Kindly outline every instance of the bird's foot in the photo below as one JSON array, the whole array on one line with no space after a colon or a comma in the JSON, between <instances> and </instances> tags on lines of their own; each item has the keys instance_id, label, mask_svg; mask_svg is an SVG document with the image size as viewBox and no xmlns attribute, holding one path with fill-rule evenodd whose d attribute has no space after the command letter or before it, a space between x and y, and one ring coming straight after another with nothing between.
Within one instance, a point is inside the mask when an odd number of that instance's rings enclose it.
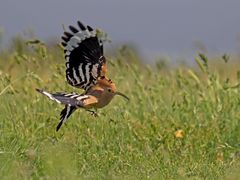
<instances>
[{"instance_id":1,"label":"bird's foot","mask_svg":"<svg viewBox=\"0 0 240 180\"><path fill-rule=\"evenodd\" d=\"M98 117L99 116L97 112L90 110L86 110L89 112L90 112L91 115L95 117Z\"/></svg>"}]
</instances>

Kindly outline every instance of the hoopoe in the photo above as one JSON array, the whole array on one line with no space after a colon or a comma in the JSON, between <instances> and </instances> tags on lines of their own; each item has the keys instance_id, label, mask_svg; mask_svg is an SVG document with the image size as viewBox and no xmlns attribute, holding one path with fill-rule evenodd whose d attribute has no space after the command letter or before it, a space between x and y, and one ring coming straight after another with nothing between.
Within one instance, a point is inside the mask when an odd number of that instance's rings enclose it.
<instances>
[{"instance_id":1,"label":"hoopoe","mask_svg":"<svg viewBox=\"0 0 240 180\"><path fill-rule=\"evenodd\" d=\"M79 29L73 26L69 26L70 32L65 31L62 37L62 44L64 48L64 52L66 61L66 77L67 81L71 86L85 90L84 94L70 93L50 93L44 90L36 89L37 91L60 104L64 104L65 108L61 111L59 124L57 125L56 132L60 129L62 125L70 116L76 109L81 108L91 112L94 116L97 113L91 109L101 108L109 104L115 95L119 95L129 100L127 96L121 93L116 90L116 86L106 75L107 70L106 63L106 59L103 54L103 44L101 39L97 37L96 29L95 30L89 26L85 26L82 22L78 21Z\"/></svg>"}]
</instances>

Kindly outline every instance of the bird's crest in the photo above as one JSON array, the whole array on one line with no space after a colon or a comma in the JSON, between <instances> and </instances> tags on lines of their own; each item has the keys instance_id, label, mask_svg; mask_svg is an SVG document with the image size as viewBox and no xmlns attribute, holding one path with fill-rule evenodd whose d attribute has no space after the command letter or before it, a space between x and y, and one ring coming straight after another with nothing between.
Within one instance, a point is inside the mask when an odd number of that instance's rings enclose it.
<instances>
[{"instance_id":1,"label":"bird's crest","mask_svg":"<svg viewBox=\"0 0 240 180\"><path fill-rule=\"evenodd\" d=\"M100 86L104 86L109 87L115 86L115 85L112 81L112 80L107 78L104 76L103 76L99 78L98 83Z\"/></svg>"}]
</instances>

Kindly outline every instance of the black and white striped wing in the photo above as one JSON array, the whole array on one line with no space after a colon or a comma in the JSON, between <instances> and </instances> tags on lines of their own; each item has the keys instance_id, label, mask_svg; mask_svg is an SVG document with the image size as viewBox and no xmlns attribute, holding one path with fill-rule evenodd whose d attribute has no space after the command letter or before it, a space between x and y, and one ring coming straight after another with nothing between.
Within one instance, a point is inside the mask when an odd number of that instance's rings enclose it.
<instances>
[{"instance_id":1,"label":"black and white striped wing","mask_svg":"<svg viewBox=\"0 0 240 180\"><path fill-rule=\"evenodd\" d=\"M68 26L71 32L64 32L64 35L62 37L62 45L64 46L64 50L66 62L66 78L68 83L74 87L81 88L86 90L97 83L97 78L101 75L102 67L105 63L105 59L103 55L103 45L101 40L97 38L96 30L94 30L89 26L85 26L78 20L78 29L72 26Z\"/></svg>"},{"instance_id":2,"label":"black and white striped wing","mask_svg":"<svg viewBox=\"0 0 240 180\"><path fill-rule=\"evenodd\" d=\"M65 105L65 107L61 112L60 117L60 121L56 128L56 132L57 131L61 128L62 125L70 116L77 108L74 106L69 105Z\"/></svg>"}]
</instances>

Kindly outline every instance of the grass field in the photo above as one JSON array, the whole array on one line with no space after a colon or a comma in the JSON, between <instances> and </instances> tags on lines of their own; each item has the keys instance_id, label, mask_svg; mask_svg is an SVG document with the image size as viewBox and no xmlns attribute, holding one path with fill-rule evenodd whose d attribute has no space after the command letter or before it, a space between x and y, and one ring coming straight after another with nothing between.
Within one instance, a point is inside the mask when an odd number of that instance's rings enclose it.
<instances>
[{"instance_id":1,"label":"grass field","mask_svg":"<svg viewBox=\"0 0 240 180\"><path fill-rule=\"evenodd\" d=\"M239 57L223 56L208 58L204 54L196 55L196 62L194 68L186 65L166 65L162 62L158 62L154 67L143 65L135 54L126 48L122 48L114 57L108 57L109 76L115 81L120 91L128 95L131 99L128 103L120 97L115 97L109 106L99 111L101 117L95 118L83 110L79 110L73 114L67 123L56 134L55 129L59 119L59 114L63 107L36 93L35 88L43 88L50 91L82 92L68 85L65 80L65 63L61 49L57 47L46 47L40 43L30 41L27 45L20 41L16 41L10 50L3 51L0 56L0 179L77 179L81 178L94 179L177 179L240 179L240 68Z\"/></svg>"}]
</instances>

